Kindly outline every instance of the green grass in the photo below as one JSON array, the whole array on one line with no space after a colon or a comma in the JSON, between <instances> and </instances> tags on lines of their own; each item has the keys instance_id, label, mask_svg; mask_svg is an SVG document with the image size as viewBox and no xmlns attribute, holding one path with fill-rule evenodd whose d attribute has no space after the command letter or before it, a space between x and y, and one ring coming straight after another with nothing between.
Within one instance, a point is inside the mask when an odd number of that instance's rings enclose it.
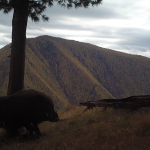
<instances>
[{"instance_id":1,"label":"green grass","mask_svg":"<svg viewBox=\"0 0 150 150\"><path fill-rule=\"evenodd\" d=\"M50 150L109 150L150 150L150 112L141 112L118 111L109 109L106 111L102 111L102 109L98 108L82 113L85 107L78 107L70 106L72 107L67 109L63 112L59 112L60 118L65 120L55 123L45 122L39 125L41 131L43 136L39 138L28 138L30 139L23 138L23 134L11 139L3 135L1 130L0 143L0 149L3 150Z\"/></svg>"}]
</instances>

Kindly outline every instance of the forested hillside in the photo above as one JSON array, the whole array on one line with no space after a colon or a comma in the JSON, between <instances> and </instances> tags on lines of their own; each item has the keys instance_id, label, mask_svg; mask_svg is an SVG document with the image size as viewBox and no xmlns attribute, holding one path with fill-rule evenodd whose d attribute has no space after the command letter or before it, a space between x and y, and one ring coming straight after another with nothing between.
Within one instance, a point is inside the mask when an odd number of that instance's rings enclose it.
<instances>
[{"instance_id":1,"label":"forested hillside","mask_svg":"<svg viewBox=\"0 0 150 150\"><path fill-rule=\"evenodd\" d=\"M127 54L106 49L89 44L80 42L47 36L39 36L41 37L27 39L26 54L25 88L33 88L45 92L49 94L53 97L55 103L58 109L67 106L70 102L77 105L81 101L97 100L103 98L120 98L133 95L150 94L150 59L145 57L132 55ZM8 79L9 62L10 58L6 56L10 55L9 44L0 50L0 95L5 95L7 87Z\"/></svg>"}]
</instances>

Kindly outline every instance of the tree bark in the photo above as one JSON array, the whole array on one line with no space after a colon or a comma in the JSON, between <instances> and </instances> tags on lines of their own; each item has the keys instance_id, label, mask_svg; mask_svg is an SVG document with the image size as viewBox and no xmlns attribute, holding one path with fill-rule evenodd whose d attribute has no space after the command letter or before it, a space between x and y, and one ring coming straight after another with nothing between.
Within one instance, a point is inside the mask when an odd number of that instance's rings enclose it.
<instances>
[{"instance_id":1,"label":"tree bark","mask_svg":"<svg viewBox=\"0 0 150 150\"><path fill-rule=\"evenodd\" d=\"M9 75L9 79L7 95L10 95L24 88L24 80L25 62L25 54L26 36L26 31L28 18L28 14L29 0L15 0L14 4L14 11L12 23L12 38L11 53L10 70Z\"/></svg>"}]
</instances>

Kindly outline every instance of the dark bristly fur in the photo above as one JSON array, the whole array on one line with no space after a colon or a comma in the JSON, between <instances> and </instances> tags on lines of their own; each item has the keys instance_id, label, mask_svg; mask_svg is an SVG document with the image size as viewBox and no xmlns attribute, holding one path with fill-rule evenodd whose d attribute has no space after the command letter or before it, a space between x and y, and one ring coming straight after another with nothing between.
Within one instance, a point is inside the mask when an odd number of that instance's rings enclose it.
<instances>
[{"instance_id":1,"label":"dark bristly fur","mask_svg":"<svg viewBox=\"0 0 150 150\"><path fill-rule=\"evenodd\" d=\"M60 119L59 118L57 112L55 111L53 102L51 98L45 94L41 92L32 89L30 90L23 90L18 92L14 94L13 95L0 97L0 127L5 129L8 130L12 130L12 131L25 126L31 135L33 131L40 135L41 133L38 127L38 124L45 121L56 122Z\"/></svg>"}]
</instances>

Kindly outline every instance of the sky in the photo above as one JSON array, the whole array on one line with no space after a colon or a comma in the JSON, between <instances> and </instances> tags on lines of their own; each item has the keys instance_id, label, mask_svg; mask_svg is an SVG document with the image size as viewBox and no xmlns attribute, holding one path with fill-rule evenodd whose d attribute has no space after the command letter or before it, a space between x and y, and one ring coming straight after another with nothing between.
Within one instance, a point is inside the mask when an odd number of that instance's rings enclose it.
<instances>
[{"instance_id":1,"label":"sky","mask_svg":"<svg viewBox=\"0 0 150 150\"><path fill-rule=\"evenodd\" d=\"M30 18L28 19L27 34L27 38L40 36L47 35L56 37L60 37L66 39L74 40L82 42L89 43L102 47L131 54L140 55L150 57L150 10L149 8L150 4L150 0L103 0L102 5L97 6L93 7L91 5L88 9L82 8L75 9L75 8L68 9L66 8L62 8L56 4L53 7L47 8L44 14L50 18L49 22L43 22L42 20L38 23L32 22ZM6 15L1 10L0 15L0 49L11 42L12 21L13 11Z\"/></svg>"}]
</instances>

